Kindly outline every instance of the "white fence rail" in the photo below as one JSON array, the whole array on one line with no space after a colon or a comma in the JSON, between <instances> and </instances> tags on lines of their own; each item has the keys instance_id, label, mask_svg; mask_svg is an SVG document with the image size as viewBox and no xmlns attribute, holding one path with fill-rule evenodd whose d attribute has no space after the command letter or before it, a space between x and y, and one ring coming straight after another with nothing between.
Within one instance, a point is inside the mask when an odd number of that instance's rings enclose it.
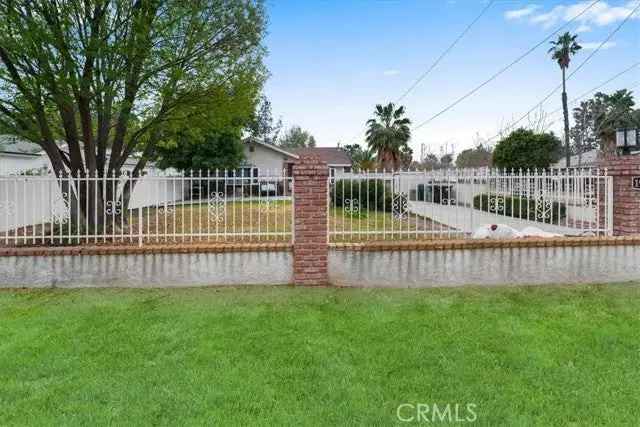
<instances>
[{"instance_id":1,"label":"white fence rail","mask_svg":"<svg viewBox=\"0 0 640 427\"><path fill-rule=\"evenodd\" d=\"M0 245L25 245L54 244L174 242L292 240L292 200L293 180L282 171L262 172L260 176L247 169L239 171L211 171L175 176L149 176L133 177L128 174L108 177L85 177L26 176L18 175L0 176Z\"/></svg>"},{"instance_id":2,"label":"white fence rail","mask_svg":"<svg viewBox=\"0 0 640 427\"><path fill-rule=\"evenodd\" d=\"M177 176L149 175L134 177L127 174L108 177L0 176L0 246L121 243L139 244L150 243L226 241L293 241L293 179L281 171L256 173L251 168L240 171L211 171ZM563 235L610 235L612 231L612 179L604 170L569 169L545 171L454 170L430 172L364 173L345 174L329 179L328 236L331 241L422 239L467 237L478 227L489 224L504 224L519 230L528 226Z\"/></svg>"},{"instance_id":3,"label":"white fence rail","mask_svg":"<svg viewBox=\"0 0 640 427\"><path fill-rule=\"evenodd\" d=\"M612 179L605 170L591 169L557 169L541 171L515 171L481 169L477 170L449 170L426 172L366 173L346 174L330 180L329 201L329 238L334 241L440 238L467 237L480 226L491 224L503 224L519 230L528 227L535 227L544 231L565 235L610 235L612 231Z\"/></svg>"}]
</instances>

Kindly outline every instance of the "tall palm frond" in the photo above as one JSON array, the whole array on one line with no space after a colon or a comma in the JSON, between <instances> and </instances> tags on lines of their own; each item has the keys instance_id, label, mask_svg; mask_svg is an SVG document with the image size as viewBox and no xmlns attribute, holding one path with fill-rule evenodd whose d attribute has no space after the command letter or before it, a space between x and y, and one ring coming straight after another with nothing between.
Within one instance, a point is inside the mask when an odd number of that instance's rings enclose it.
<instances>
[{"instance_id":1,"label":"tall palm frond","mask_svg":"<svg viewBox=\"0 0 640 427\"><path fill-rule=\"evenodd\" d=\"M384 169L390 169L394 170L398 168L400 164L402 148L406 147L411 135L410 126L411 122L408 118L404 117L405 110L403 106L396 108L392 102L384 106L380 104L376 105L374 112L374 118L367 120L366 141L370 149L377 153L378 161Z\"/></svg>"}]
</instances>

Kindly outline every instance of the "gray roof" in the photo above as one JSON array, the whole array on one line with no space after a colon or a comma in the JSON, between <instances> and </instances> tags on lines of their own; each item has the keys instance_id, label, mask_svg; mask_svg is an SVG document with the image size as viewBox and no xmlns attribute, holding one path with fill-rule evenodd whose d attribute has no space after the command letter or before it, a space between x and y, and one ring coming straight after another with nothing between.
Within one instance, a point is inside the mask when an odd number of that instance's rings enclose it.
<instances>
[{"instance_id":1,"label":"gray roof","mask_svg":"<svg viewBox=\"0 0 640 427\"><path fill-rule=\"evenodd\" d=\"M352 160L347 152L343 149L339 147L310 147L308 148L301 148L293 150L297 155L308 155L310 154L318 156L321 160L325 162L329 165L352 165Z\"/></svg>"},{"instance_id":2,"label":"gray roof","mask_svg":"<svg viewBox=\"0 0 640 427\"><path fill-rule=\"evenodd\" d=\"M12 135L0 135L0 152L20 154L36 154L42 151L42 148L36 144L28 141L16 136Z\"/></svg>"}]
</instances>

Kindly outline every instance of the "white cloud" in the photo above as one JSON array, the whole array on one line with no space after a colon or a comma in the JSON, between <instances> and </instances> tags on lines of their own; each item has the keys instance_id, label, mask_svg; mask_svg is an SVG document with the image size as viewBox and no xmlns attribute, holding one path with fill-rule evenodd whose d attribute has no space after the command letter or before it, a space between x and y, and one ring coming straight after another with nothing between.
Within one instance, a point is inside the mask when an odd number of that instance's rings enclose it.
<instances>
[{"instance_id":1,"label":"white cloud","mask_svg":"<svg viewBox=\"0 0 640 427\"><path fill-rule=\"evenodd\" d=\"M386 76L394 76L400 74L399 70L394 69L391 69L383 71L383 75Z\"/></svg>"},{"instance_id":2,"label":"white cloud","mask_svg":"<svg viewBox=\"0 0 640 427\"><path fill-rule=\"evenodd\" d=\"M588 50L595 50L603 42L587 42L583 43L580 43L583 49ZM609 42L605 42L600 49L601 50L605 50L610 49L616 46L617 44L616 42L610 41Z\"/></svg>"},{"instance_id":3,"label":"white cloud","mask_svg":"<svg viewBox=\"0 0 640 427\"><path fill-rule=\"evenodd\" d=\"M597 3L591 7L592 1L583 1L570 5L559 5L554 7L547 11L536 13L537 7L530 12L528 12L532 6L523 9L505 12L505 19L514 19L520 17L528 17L528 21L533 24L540 25L546 29L558 23L567 22L577 17L576 21L580 24L576 32L586 32L590 30L592 26L596 26L603 27L623 20L640 4L640 0L631 0L619 6L613 6L604 1ZM640 19L640 12L636 12L630 19ZM585 10L587 11L580 15Z\"/></svg>"},{"instance_id":4,"label":"white cloud","mask_svg":"<svg viewBox=\"0 0 640 427\"><path fill-rule=\"evenodd\" d=\"M520 9L511 10L504 12L505 19L509 20L513 20L522 18L530 15L534 13L541 6L533 4Z\"/></svg>"}]
</instances>

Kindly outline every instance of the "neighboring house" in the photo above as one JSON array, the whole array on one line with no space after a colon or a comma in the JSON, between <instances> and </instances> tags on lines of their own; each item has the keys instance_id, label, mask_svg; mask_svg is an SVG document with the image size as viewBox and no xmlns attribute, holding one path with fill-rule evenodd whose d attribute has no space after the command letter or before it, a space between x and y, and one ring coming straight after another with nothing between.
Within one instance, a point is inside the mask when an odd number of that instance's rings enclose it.
<instances>
[{"instance_id":1,"label":"neighboring house","mask_svg":"<svg viewBox=\"0 0 640 427\"><path fill-rule=\"evenodd\" d=\"M292 165L300 156L280 148L274 145L256 141L246 141L244 149L245 159L241 167L243 176L277 176L282 175L283 171L290 177L292 173Z\"/></svg>"},{"instance_id":2,"label":"neighboring house","mask_svg":"<svg viewBox=\"0 0 640 427\"><path fill-rule=\"evenodd\" d=\"M0 175L8 175L33 171L47 169L49 164L48 160L39 146L10 135L0 135Z\"/></svg>"},{"instance_id":3,"label":"neighboring house","mask_svg":"<svg viewBox=\"0 0 640 427\"><path fill-rule=\"evenodd\" d=\"M600 150L596 149L593 149L580 154L571 156L570 161L570 167L598 167L598 157ZM552 167L557 168L566 168L566 160L564 157L552 165Z\"/></svg>"},{"instance_id":4,"label":"neighboring house","mask_svg":"<svg viewBox=\"0 0 640 427\"><path fill-rule=\"evenodd\" d=\"M342 175L346 173L351 173L353 164L353 162L347 151L339 147L315 147L311 148L304 148L293 150L298 155L305 155L309 154L318 156L322 162L326 162L330 170L331 177Z\"/></svg>"},{"instance_id":5,"label":"neighboring house","mask_svg":"<svg viewBox=\"0 0 640 427\"><path fill-rule=\"evenodd\" d=\"M325 147L303 148L289 151L281 148L275 145L252 141L246 141L244 150L245 156L245 161L242 167L244 176L266 176L284 171L287 176L291 176L293 164L302 155L316 155L322 161L326 162L330 170L331 176L333 176L351 172L353 162L348 154L344 149L336 147Z\"/></svg>"},{"instance_id":6,"label":"neighboring house","mask_svg":"<svg viewBox=\"0 0 640 427\"><path fill-rule=\"evenodd\" d=\"M48 157L42 148L36 144L24 140L12 135L0 135L0 175L34 174L51 172L51 165ZM133 170L139 159L135 156L131 156L124 164L124 170ZM157 172L152 162L148 164L147 171ZM64 152L67 148L63 142L60 146ZM107 161L109 158L109 150L107 150Z\"/></svg>"}]
</instances>

